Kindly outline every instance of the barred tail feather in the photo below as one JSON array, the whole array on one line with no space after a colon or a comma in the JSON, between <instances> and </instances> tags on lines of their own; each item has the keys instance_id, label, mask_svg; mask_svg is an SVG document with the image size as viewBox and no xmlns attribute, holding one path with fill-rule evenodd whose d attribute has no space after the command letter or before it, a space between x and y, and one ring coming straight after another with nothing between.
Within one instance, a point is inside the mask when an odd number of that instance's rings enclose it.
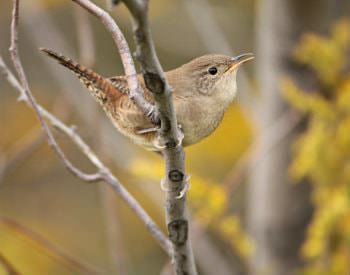
<instances>
[{"instance_id":1,"label":"barred tail feather","mask_svg":"<svg viewBox=\"0 0 350 275\"><path fill-rule=\"evenodd\" d=\"M45 48L40 48L41 52L42 51L52 58L57 60L59 63L72 71L77 75L80 80L88 89L94 98L103 106L108 100L114 102L124 94L116 88L109 80L105 78L91 70L83 66L69 58L62 55L52 50Z\"/></svg>"}]
</instances>

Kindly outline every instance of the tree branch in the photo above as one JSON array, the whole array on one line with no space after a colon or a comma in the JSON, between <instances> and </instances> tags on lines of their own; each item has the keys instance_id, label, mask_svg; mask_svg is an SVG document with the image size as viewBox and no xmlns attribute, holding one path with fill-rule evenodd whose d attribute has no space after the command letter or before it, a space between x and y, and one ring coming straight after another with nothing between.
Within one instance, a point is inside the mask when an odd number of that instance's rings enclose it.
<instances>
[{"instance_id":1,"label":"tree branch","mask_svg":"<svg viewBox=\"0 0 350 275\"><path fill-rule=\"evenodd\" d=\"M92 163L100 172L97 173L99 179L104 181L111 185L113 190L123 199L142 221L153 236L170 257L172 254L172 250L170 242L164 235L155 223L136 200L121 184L118 180L99 159L91 149L74 130L74 129L66 125L42 107L36 103L35 104L43 121L46 119L58 130L63 133L72 140L72 141L78 148ZM19 83L6 66L0 56L0 73L3 74L11 85L20 92L20 98L28 104L28 98L26 97L24 88ZM86 181L86 179L78 176L82 180Z\"/></svg>"},{"instance_id":2,"label":"tree branch","mask_svg":"<svg viewBox=\"0 0 350 275\"><path fill-rule=\"evenodd\" d=\"M19 1L13 0L13 9L11 27L11 45L10 49L11 57L15 68L18 74L23 89L19 98L20 101L25 100L34 110L36 114L42 128L46 136L48 144L51 146L54 151L64 164L66 168L70 171L76 176L86 181L90 182L97 181L101 179L100 173L92 174L88 174L83 172L74 166L66 157L64 153L60 148L54 138L53 135L44 119L41 114L41 110L31 92L19 57L18 50L18 31L19 9ZM3 66L6 67L1 59L1 61Z\"/></svg>"},{"instance_id":3,"label":"tree branch","mask_svg":"<svg viewBox=\"0 0 350 275\"><path fill-rule=\"evenodd\" d=\"M106 29L110 32L112 37L114 41L117 46L123 65L127 79L129 90L129 96L134 102L153 123L158 124L160 123L158 115L153 105L148 102L143 96L143 91L139 84L136 71L129 47L125 38L118 26L110 15L105 11L99 7L88 0L71 0L78 4L100 20L104 25Z\"/></svg>"},{"instance_id":4,"label":"tree branch","mask_svg":"<svg viewBox=\"0 0 350 275\"><path fill-rule=\"evenodd\" d=\"M42 107L38 105L30 90L18 53L18 31L19 9L19 0L14 0L11 30L11 47L10 49L13 62L22 82L22 87L6 66L0 56L0 73L4 75L11 85L18 90L20 94L19 99L25 102L34 109L49 143L70 172L81 179L88 182L102 180L109 184L113 189L129 206L141 220L156 240L169 256L173 256L173 251L170 242L155 223L130 193L122 186L118 180L98 158L90 148L74 130L66 125ZM51 124L70 138L99 171L94 174L86 174L71 164L71 162L67 159L55 140L52 133L45 120L46 118Z\"/></svg>"},{"instance_id":5,"label":"tree branch","mask_svg":"<svg viewBox=\"0 0 350 275\"><path fill-rule=\"evenodd\" d=\"M186 274L193 275L197 274L196 270L191 246L188 240L188 219L186 215L185 200L186 196L178 197L179 192L185 188L187 178L185 173L184 164L184 152L181 143L180 133L178 131L177 122L172 100L172 91L166 79L156 54L150 32L148 20L148 1L144 0L132 1L125 1L134 18L134 31L137 48L137 56L142 66L145 83L147 88L153 93L156 105L155 111L152 105L153 120L161 124L160 135L165 145L163 153L166 165L166 175L165 183L169 186L170 190L167 194L166 206L167 216L167 225L170 237L174 250L174 261L177 274ZM109 14L88 0L71 0L77 3L99 19L111 34L119 50L122 59L130 90L132 90L131 99L136 99L140 96L144 99L141 93L141 89L137 80L136 72L127 42L117 25ZM135 102L146 114L143 101L139 100Z\"/></svg>"},{"instance_id":6,"label":"tree branch","mask_svg":"<svg viewBox=\"0 0 350 275\"><path fill-rule=\"evenodd\" d=\"M163 70L157 57L149 25L148 10L148 0L124 0L133 17L134 29L134 38L137 46L136 55L142 67L142 72L146 86L153 94L155 99L156 107L160 116L161 124L160 134L166 147L163 152L166 166L166 174L165 183L170 189L166 197L166 207L167 225L169 236L174 248L174 264L177 275L184 274L188 274L193 275L197 274L191 244L189 239L188 220L186 209L186 196L178 197L178 192L184 188L187 183L187 177L185 171L184 158L185 160L184 152L179 139L180 135L177 123L172 97L172 91L167 81Z\"/></svg>"}]
</instances>

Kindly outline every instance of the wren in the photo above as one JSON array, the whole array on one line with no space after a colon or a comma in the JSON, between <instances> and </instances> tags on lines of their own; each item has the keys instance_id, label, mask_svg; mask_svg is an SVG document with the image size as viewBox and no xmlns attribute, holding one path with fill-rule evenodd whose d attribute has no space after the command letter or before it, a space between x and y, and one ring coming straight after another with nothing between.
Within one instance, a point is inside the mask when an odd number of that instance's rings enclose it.
<instances>
[{"instance_id":1,"label":"wren","mask_svg":"<svg viewBox=\"0 0 350 275\"><path fill-rule=\"evenodd\" d=\"M219 125L223 118L225 112L236 96L237 88L236 78L238 69L241 64L253 59L254 55L249 53L233 57L217 54L205 55L197 58L175 69L165 73L166 78L173 90L173 99L177 120L183 133L182 146L188 146L197 143L212 133ZM120 132L148 150L161 151L161 147L158 143L157 126L152 123L127 95L129 91L126 76L118 76L106 78L66 57L49 49L41 48L41 50L75 73L102 107L114 125ZM155 103L152 94L144 84L143 77L139 74L138 79L144 91L144 97L151 103Z\"/></svg>"}]
</instances>

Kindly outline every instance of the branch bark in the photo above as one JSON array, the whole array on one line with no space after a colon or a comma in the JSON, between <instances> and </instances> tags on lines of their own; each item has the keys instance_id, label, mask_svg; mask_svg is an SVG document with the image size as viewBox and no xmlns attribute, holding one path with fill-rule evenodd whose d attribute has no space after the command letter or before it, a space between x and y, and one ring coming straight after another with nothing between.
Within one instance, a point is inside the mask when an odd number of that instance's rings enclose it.
<instances>
[{"instance_id":1,"label":"branch bark","mask_svg":"<svg viewBox=\"0 0 350 275\"><path fill-rule=\"evenodd\" d=\"M188 218L186 211L186 195L178 198L179 191L186 187L187 181L184 164L185 156L181 143L179 131L172 99L172 91L167 81L163 70L157 57L149 25L148 8L149 0L140 1L134 0L123 0L133 16L134 33L134 37L137 47L136 52L136 56L141 65L143 77L147 88L153 93L157 109L161 123L160 135L163 140L166 147L163 152L166 166L166 174L165 183L169 188L170 191L166 193L166 213L168 233L174 249L174 264L177 275L184 274L188 274L193 275L197 274L190 239L189 241Z\"/></svg>"},{"instance_id":2,"label":"branch bark","mask_svg":"<svg viewBox=\"0 0 350 275\"><path fill-rule=\"evenodd\" d=\"M167 194L166 204L167 226L174 253L174 262L177 275L186 274L193 275L197 274L191 246L188 237L188 221L185 204L186 196L178 197L179 192L185 188L187 179L184 166L184 152L181 144L181 140L172 100L172 92L158 59L155 50L149 27L148 12L148 1L124 1L133 16L134 22L134 34L137 47L137 57L141 64L146 87L153 93L156 105L155 109L147 104L142 96L142 92L138 82L136 72L127 42L117 25L109 14L88 0L72 0L84 8L100 20L111 34L122 58L125 73L128 78L131 99L134 99L136 104L158 125L160 121L160 135L165 145L163 153L166 165L166 174L165 183L170 190Z\"/></svg>"}]
</instances>

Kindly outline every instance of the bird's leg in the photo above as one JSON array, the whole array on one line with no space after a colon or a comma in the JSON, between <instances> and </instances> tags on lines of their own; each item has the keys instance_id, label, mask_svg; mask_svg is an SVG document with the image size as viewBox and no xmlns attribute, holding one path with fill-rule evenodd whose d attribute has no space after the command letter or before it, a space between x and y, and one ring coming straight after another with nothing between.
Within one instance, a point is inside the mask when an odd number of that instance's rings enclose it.
<instances>
[{"instance_id":1,"label":"bird's leg","mask_svg":"<svg viewBox=\"0 0 350 275\"><path fill-rule=\"evenodd\" d=\"M184 197L184 196L190 188L190 184L189 181L191 177L191 175L187 175L185 179L184 180L184 187L180 190L179 191L177 187L175 188L169 188L169 187L165 179L163 178L161 181L160 185L162 190L166 192L171 192L178 191L179 193L176 197L176 199L180 199Z\"/></svg>"}]
</instances>

